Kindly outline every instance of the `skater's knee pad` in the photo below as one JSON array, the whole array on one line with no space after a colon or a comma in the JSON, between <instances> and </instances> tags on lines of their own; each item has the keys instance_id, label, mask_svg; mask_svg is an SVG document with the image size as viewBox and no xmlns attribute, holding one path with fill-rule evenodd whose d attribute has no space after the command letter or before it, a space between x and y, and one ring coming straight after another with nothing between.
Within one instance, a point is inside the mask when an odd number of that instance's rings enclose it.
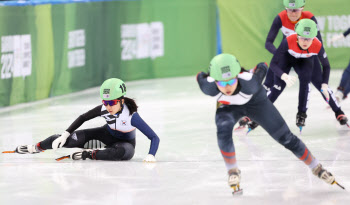
<instances>
[{"instance_id":1,"label":"skater's knee pad","mask_svg":"<svg viewBox=\"0 0 350 205\"><path fill-rule=\"evenodd\" d=\"M231 127L235 126L234 125L234 124L233 120L228 120L226 121L219 121L216 123L218 128L219 129L223 129Z\"/></svg>"},{"instance_id":2,"label":"skater's knee pad","mask_svg":"<svg viewBox=\"0 0 350 205\"><path fill-rule=\"evenodd\" d=\"M278 140L280 144L282 144L285 148L289 150L294 151L294 150L298 145L300 141L300 139L295 136L295 135L290 132L288 134L283 136Z\"/></svg>"},{"instance_id":3,"label":"skater's knee pad","mask_svg":"<svg viewBox=\"0 0 350 205\"><path fill-rule=\"evenodd\" d=\"M232 116L228 113L217 113L216 118L216 124L218 132L224 131L225 130L229 130L231 133L235 122Z\"/></svg>"},{"instance_id":4,"label":"skater's knee pad","mask_svg":"<svg viewBox=\"0 0 350 205\"><path fill-rule=\"evenodd\" d=\"M121 143L117 143L115 146L115 148L120 149L124 149L124 153L121 158L120 160L130 160L134 155L135 149L132 144L125 142Z\"/></svg>"},{"instance_id":5,"label":"skater's knee pad","mask_svg":"<svg viewBox=\"0 0 350 205\"><path fill-rule=\"evenodd\" d=\"M132 144L125 142L120 142L122 143L117 143L112 146L112 148L109 148L108 158L111 160L129 160L134 156L134 152L135 150Z\"/></svg>"}]
</instances>

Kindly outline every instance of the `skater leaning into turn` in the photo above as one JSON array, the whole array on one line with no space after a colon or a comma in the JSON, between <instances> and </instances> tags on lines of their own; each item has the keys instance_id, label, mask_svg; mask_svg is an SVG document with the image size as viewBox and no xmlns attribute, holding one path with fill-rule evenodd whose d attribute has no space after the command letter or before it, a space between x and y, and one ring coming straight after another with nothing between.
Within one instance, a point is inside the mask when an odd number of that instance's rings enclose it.
<instances>
[{"instance_id":1,"label":"skater leaning into turn","mask_svg":"<svg viewBox=\"0 0 350 205\"><path fill-rule=\"evenodd\" d=\"M327 183L332 184L337 183L334 177L330 172L326 171L301 140L290 131L286 123L278 111L267 97L266 92L261 83L268 69L265 63L261 63L256 66L254 73L242 72L243 71L238 61L233 55L227 54L221 54L216 56L210 61L209 74L202 72L197 75L197 81L203 93L211 96L216 97L218 105L216 112L217 139L219 148L224 159L229 176L228 180L228 184L234 189L234 193L240 190L241 172L238 167L234 145L232 137L233 128L237 121L243 116L247 116L258 123L279 143L292 152L299 159L309 166L313 173Z\"/></svg>"},{"instance_id":2,"label":"skater leaning into turn","mask_svg":"<svg viewBox=\"0 0 350 205\"><path fill-rule=\"evenodd\" d=\"M283 91L286 85L289 87L295 83L295 77L288 74L292 66L298 75L299 81L299 102L296 125L301 129L305 126L306 114L311 82L312 78L319 77L319 81L314 85L319 88L323 97L329 104L335 114L335 116L341 125L346 125L348 120L338 104L332 91L328 86L330 70L330 65L325 51L321 41L316 37L317 33L317 25L313 20L307 19L302 19L296 24L295 29L296 33L291 35L284 39L278 48L273 57L270 64L270 68L274 73L274 85L267 97L274 103L276 100ZM323 69L323 73L316 76L314 70L320 69L316 66L319 60L321 62Z\"/></svg>"},{"instance_id":3,"label":"skater leaning into turn","mask_svg":"<svg viewBox=\"0 0 350 205\"><path fill-rule=\"evenodd\" d=\"M22 154L32 154L39 153L47 149L68 148L84 148L85 143L93 139L99 140L106 145L106 148L101 150L85 150L75 153L70 156L73 160L87 159L98 160L130 160L134 155L136 140L135 138L136 128L138 129L151 140L149 153L143 161L150 162L156 162L155 155L157 151L160 140L153 130L146 124L137 112L138 107L133 99L125 97L126 91L126 86L122 80L116 78L112 78L105 81L100 88L100 96L102 99L102 104L79 116L62 135L53 135L35 145L26 145L18 146L14 152ZM76 130L85 122L96 117L103 117L107 124L101 127L90 129Z\"/></svg>"},{"instance_id":4,"label":"skater leaning into turn","mask_svg":"<svg viewBox=\"0 0 350 205\"><path fill-rule=\"evenodd\" d=\"M339 103L340 102L348 97L347 96L350 92L350 61L347 67L343 72L341 80L339 85L337 89L337 91L335 95ZM336 35L331 39L331 43L343 39L350 34L350 28L349 28L344 32L342 34Z\"/></svg>"}]
</instances>

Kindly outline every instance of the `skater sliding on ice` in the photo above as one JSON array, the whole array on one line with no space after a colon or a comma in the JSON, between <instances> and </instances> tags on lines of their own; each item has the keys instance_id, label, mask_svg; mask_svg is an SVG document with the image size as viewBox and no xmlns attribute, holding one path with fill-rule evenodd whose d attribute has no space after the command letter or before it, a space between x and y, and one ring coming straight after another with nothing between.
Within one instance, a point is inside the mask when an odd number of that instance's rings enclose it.
<instances>
[{"instance_id":1,"label":"skater sliding on ice","mask_svg":"<svg viewBox=\"0 0 350 205\"><path fill-rule=\"evenodd\" d=\"M134 155L136 140L136 128L138 129L151 140L150 149L148 154L143 161L148 162L156 162L155 155L157 151L160 140L154 132L143 120L137 112L138 107L133 99L125 97L126 91L126 86L122 80L116 78L112 78L105 81L100 88L100 96L102 100L102 104L79 116L69 127L69 128L60 135L53 135L35 145L23 145L19 146L13 151L6 151L2 153L36 154L48 149L67 148L84 148L85 143L93 139L98 140L107 145L105 149L99 150L84 150L70 155L58 159L71 158L74 160L83 160L87 159L98 160L130 160ZM101 127L89 129L77 130L83 123L96 117L102 117L106 120L106 124Z\"/></svg>"},{"instance_id":2,"label":"skater sliding on ice","mask_svg":"<svg viewBox=\"0 0 350 205\"><path fill-rule=\"evenodd\" d=\"M225 162L229 177L228 183L234 190L233 194L242 192L240 187L241 175L236 159L235 149L232 137L232 133L234 126L241 117L246 116L259 124L279 143L289 150L312 170L312 173L329 184L338 184L332 174L325 169L311 153L304 143L290 131L286 123L278 111L272 103L266 96L266 92L261 83L266 74L268 68L265 63L259 63L253 73L244 72L235 56L228 54L221 54L216 56L211 60L208 73L200 72L197 76L197 80L200 88L204 94L215 97L217 100L216 120L218 145Z\"/></svg>"}]
</instances>

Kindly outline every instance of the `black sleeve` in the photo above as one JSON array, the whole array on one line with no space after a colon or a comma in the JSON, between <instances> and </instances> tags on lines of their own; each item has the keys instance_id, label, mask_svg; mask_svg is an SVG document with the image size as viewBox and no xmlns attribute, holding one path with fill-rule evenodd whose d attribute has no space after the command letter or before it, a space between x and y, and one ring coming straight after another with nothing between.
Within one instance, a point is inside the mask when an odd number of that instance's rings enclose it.
<instances>
[{"instance_id":1,"label":"black sleeve","mask_svg":"<svg viewBox=\"0 0 350 205\"><path fill-rule=\"evenodd\" d=\"M102 105L100 105L83 114L78 117L69 127L66 131L70 133L74 132L77 129L81 126L84 122L99 116L101 116L101 113Z\"/></svg>"},{"instance_id":2,"label":"black sleeve","mask_svg":"<svg viewBox=\"0 0 350 205\"><path fill-rule=\"evenodd\" d=\"M344 37L346 37L350 32L350 27L348 30L343 33Z\"/></svg>"},{"instance_id":3,"label":"black sleeve","mask_svg":"<svg viewBox=\"0 0 350 205\"><path fill-rule=\"evenodd\" d=\"M274 73L276 75L279 77L284 73L282 69L282 68L279 67L279 62L283 62L284 65L286 60L287 62L286 55L287 51L288 53L288 44L287 39L284 39L278 48L272 59L270 64L270 68Z\"/></svg>"},{"instance_id":4,"label":"black sleeve","mask_svg":"<svg viewBox=\"0 0 350 205\"><path fill-rule=\"evenodd\" d=\"M330 65L327 55L323 46L322 47L319 53L318 52L318 57L322 65L323 71L323 76L322 83L328 84L330 73Z\"/></svg>"},{"instance_id":5,"label":"black sleeve","mask_svg":"<svg viewBox=\"0 0 350 205\"><path fill-rule=\"evenodd\" d=\"M259 84L261 84L266 75L268 68L267 63L261 62L263 63L259 63L256 67L254 71L254 75L256 75L258 80Z\"/></svg>"},{"instance_id":6,"label":"black sleeve","mask_svg":"<svg viewBox=\"0 0 350 205\"><path fill-rule=\"evenodd\" d=\"M277 15L274 20L272 24L269 32L265 43L265 47L270 53L274 54L276 52L276 48L273 43L278 33L280 28L282 27L282 23L280 17Z\"/></svg>"},{"instance_id":7,"label":"black sleeve","mask_svg":"<svg viewBox=\"0 0 350 205\"><path fill-rule=\"evenodd\" d=\"M201 72L197 74L197 81L199 85L200 88L204 94L212 96L215 96L220 93L220 92L217 87L215 83L215 81L211 82L208 81L208 74L203 72Z\"/></svg>"},{"instance_id":8,"label":"black sleeve","mask_svg":"<svg viewBox=\"0 0 350 205\"><path fill-rule=\"evenodd\" d=\"M317 24L318 31L317 33L317 37L322 43L322 39L318 24L316 19L314 15L311 19L312 20Z\"/></svg>"}]
</instances>

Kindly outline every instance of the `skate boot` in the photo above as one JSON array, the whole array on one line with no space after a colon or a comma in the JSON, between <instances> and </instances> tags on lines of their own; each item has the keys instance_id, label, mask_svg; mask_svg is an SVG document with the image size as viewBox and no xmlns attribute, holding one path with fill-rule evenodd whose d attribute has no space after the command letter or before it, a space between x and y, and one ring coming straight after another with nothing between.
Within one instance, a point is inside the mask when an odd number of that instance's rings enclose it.
<instances>
[{"instance_id":1,"label":"skate boot","mask_svg":"<svg viewBox=\"0 0 350 205\"><path fill-rule=\"evenodd\" d=\"M246 117L242 117L239 121L239 126L242 126L243 127L247 125L250 120L249 118L245 116Z\"/></svg>"},{"instance_id":2,"label":"skate boot","mask_svg":"<svg viewBox=\"0 0 350 205\"><path fill-rule=\"evenodd\" d=\"M319 164L314 168L312 169L312 173L327 183L332 185L335 184L336 184L342 188L345 189L345 188L336 182L334 176L329 172L323 168L321 164Z\"/></svg>"},{"instance_id":3,"label":"skate boot","mask_svg":"<svg viewBox=\"0 0 350 205\"><path fill-rule=\"evenodd\" d=\"M296 116L296 124L299 128L300 130L300 134L302 130L302 127L306 126L305 125L305 121L307 117L306 113L304 112L298 112Z\"/></svg>"},{"instance_id":4,"label":"skate boot","mask_svg":"<svg viewBox=\"0 0 350 205\"><path fill-rule=\"evenodd\" d=\"M93 159L93 152L95 151L91 150L84 150L82 151L73 153L71 156L72 159L75 160L86 160L87 158L89 159Z\"/></svg>"},{"instance_id":5,"label":"skate boot","mask_svg":"<svg viewBox=\"0 0 350 205\"><path fill-rule=\"evenodd\" d=\"M40 150L36 145L21 145L17 147L15 151L15 153L24 154L34 154L42 152L41 148Z\"/></svg>"},{"instance_id":6,"label":"skate boot","mask_svg":"<svg viewBox=\"0 0 350 205\"><path fill-rule=\"evenodd\" d=\"M235 127L235 130L239 130L245 128L245 127L248 123L250 120L248 117L245 116L243 117L239 120L239 125L236 129Z\"/></svg>"},{"instance_id":7,"label":"skate boot","mask_svg":"<svg viewBox=\"0 0 350 205\"><path fill-rule=\"evenodd\" d=\"M249 121L248 123L248 127L249 131L248 132L255 129L255 128L259 126L259 124L254 121Z\"/></svg>"},{"instance_id":8,"label":"skate boot","mask_svg":"<svg viewBox=\"0 0 350 205\"><path fill-rule=\"evenodd\" d=\"M242 191L244 190L240 189L240 187L241 171L237 168L233 168L235 169L230 169L228 172L229 176L228 179L228 183L230 187L234 190L232 194L234 195L237 194L242 194Z\"/></svg>"},{"instance_id":9,"label":"skate boot","mask_svg":"<svg viewBox=\"0 0 350 205\"><path fill-rule=\"evenodd\" d=\"M340 111L336 113L336 117L338 121L341 125L347 125L348 119L344 113L344 111L343 113L340 109Z\"/></svg>"}]
</instances>

